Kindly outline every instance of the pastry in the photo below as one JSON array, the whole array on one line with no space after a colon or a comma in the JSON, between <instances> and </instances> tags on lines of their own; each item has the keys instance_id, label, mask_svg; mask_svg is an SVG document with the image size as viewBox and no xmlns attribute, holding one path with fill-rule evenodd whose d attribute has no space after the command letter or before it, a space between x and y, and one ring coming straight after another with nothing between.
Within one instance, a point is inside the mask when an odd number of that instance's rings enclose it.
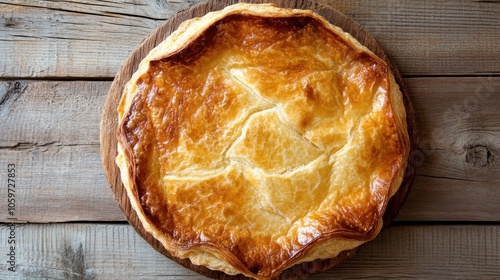
<instances>
[{"instance_id":1,"label":"pastry","mask_svg":"<svg viewBox=\"0 0 500 280\"><path fill-rule=\"evenodd\" d=\"M240 274L257 279L273 279L286 269L297 264L318 259L336 258L342 251L351 250L376 237L382 227L382 218L389 200L398 189L403 178L409 151L409 141L402 95L387 64L351 36L311 11L279 8L269 4L237 4L186 22L148 54L125 87L118 109L118 154L116 161L131 204L145 230L154 236L173 256L189 259L192 263L233 275Z\"/></svg>"}]
</instances>

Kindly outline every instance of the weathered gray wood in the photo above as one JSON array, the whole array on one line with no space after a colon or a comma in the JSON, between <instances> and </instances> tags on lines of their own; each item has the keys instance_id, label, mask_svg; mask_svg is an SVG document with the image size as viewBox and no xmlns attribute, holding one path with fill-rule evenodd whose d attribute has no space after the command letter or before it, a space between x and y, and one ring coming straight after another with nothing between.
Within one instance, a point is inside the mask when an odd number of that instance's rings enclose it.
<instances>
[{"instance_id":1,"label":"weathered gray wood","mask_svg":"<svg viewBox=\"0 0 500 280\"><path fill-rule=\"evenodd\" d=\"M15 0L0 4L0 51L2 58L0 62L0 77L114 77L119 67L127 57L133 48L163 21L167 19L180 10L187 8L201 0L173 1L149 1L145 0L125 1L29 1Z\"/></svg>"},{"instance_id":2,"label":"weathered gray wood","mask_svg":"<svg viewBox=\"0 0 500 280\"><path fill-rule=\"evenodd\" d=\"M110 82L41 82L12 81L0 83L0 165L2 186L6 180L7 164L16 164L16 184L17 218L32 222L51 222L75 220L124 220L123 215L114 201L107 185L99 155L99 129L100 115ZM0 197L7 198L7 188L0 188ZM7 211L0 211L0 220L4 222L7 217ZM7 199L1 199L0 206L6 210Z\"/></svg>"},{"instance_id":3,"label":"weathered gray wood","mask_svg":"<svg viewBox=\"0 0 500 280\"><path fill-rule=\"evenodd\" d=\"M90 77L109 78L114 77L119 67L138 44L161 23L178 11L196 3L201 0L178 1L146 1L142 0L128 1L23 1L17 0L0 4L0 52L2 56L0 63L0 77ZM500 73L500 17L500 4L495 1L448 1L400 2L395 0L371 1L326 0L325 2L350 16L362 25L379 41L396 63L404 75L480 75Z\"/></svg>"},{"instance_id":4,"label":"weathered gray wood","mask_svg":"<svg viewBox=\"0 0 500 280\"><path fill-rule=\"evenodd\" d=\"M0 253L0 279L205 279L167 259L152 248L127 224L107 185L99 155L99 125L102 107L111 83L88 81L27 81L18 78L53 78L80 77L87 79L111 79L132 50L153 30L177 11L188 7L202 0L149 1L145 0L117 1L44 1L0 0L0 78L17 78L0 82L0 210ZM326 0L329 4L355 19L376 37L406 76L425 76L406 79L417 113L421 137L416 181L407 201L398 217L398 221L500 221L500 121L500 17L500 3L496 1L372 1ZM310 279L401 278L438 279L500 279L500 225L492 225L416 225L400 223L387 229L373 242L365 247L352 259L334 270L315 276ZM7 208L6 171L8 163L16 163L16 218L20 221L38 222L51 224L17 224L15 228L17 273L7 271L10 232ZM482 75L482 78L429 77L427 76ZM80 223L51 223L60 221L84 221Z\"/></svg>"},{"instance_id":5,"label":"weathered gray wood","mask_svg":"<svg viewBox=\"0 0 500 280\"><path fill-rule=\"evenodd\" d=\"M500 179L500 167L495 163L500 161L500 81L498 77L489 76L481 78L455 78L411 79L409 85L410 91L414 92L413 97L414 105L419 117L422 153L422 160L430 163L427 165L423 165L419 173L434 176L450 177L459 180L482 182L495 178ZM439 130L434 126L440 125ZM446 149L448 153L443 153Z\"/></svg>"},{"instance_id":6,"label":"weathered gray wood","mask_svg":"<svg viewBox=\"0 0 500 280\"><path fill-rule=\"evenodd\" d=\"M330 3L365 27L381 44L396 63L399 69L405 76L410 75L477 75L496 74L500 73L500 47L498 43L500 39L500 1L469 1L465 0L457 1L452 0L442 1L404 1L392 0L376 1L364 0L360 1L340 0L329 0Z\"/></svg>"},{"instance_id":7,"label":"weathered gray wood","mask_svg":"<svg viewBox=\"0 0 500 280\"><path fill-rule=\"evenodd\" d=\"M54 279L205 279L175 263L155 251L127 224L83 224L28 224L16 225L15 230L17 272L8 271L7 255L10 251L6 242L0 242L0 279L31 279L35 278ZM402 225L390 227L383 231L379 237L364 247L351 259L332 270L314 276L309 279L403 278L436 279L458 278L463 279L498 279L500 275L500 225L450 225ZM0 240L8 240L11 230L8 225L1 225L0 230Z\"/></svg>"},{"instance_id":8,"label":"weathered gray wood","mask_svg":"<svg viewBox=\"0 0 500 280\"><path fill-rule=\"evenodd\" d=\"M99 154L99 125L102 108L111 82L90 82L22 81L0 82L0 139L0 169L5 172L6 164L12 162L18 166L18 197L19 219L36 222L76 221L87 220L110 221L125 221L124 216L118 208L107 185ZM407 221L500 221L500 163L500 109L500 77L495 77L473 78L414 78L406 79L416 109L421 135L421 160L417 162L417 177L409 197L397 219ZM7 213L0 210L0 221L6 221ZM6 197L6 188L0 188L0 197ZM5 200L0 200L0 209L5 207Z\"/></svg>"},{"instance_id":9,"label":"weathered gray wood","mask_svg":"<svg viewBox=\"0 0 500 280\"><path fill-rule=\"evenodd\" d=\"M104 103L110 83L106 82L99 82L29 81L20 81L0 81L0 126L2 133L0 133L0 146L5 148L12 147L19 149L31 145L56 145L60 144L71 145L83 144L88 145L99 145L99 124Z\"/></svg>"},{"instance_id":10,"label":"weathered gray wood","mask_svg":"<svg viewBox=\"0 0 500 280\"><path fill-rule=\"evenodd\" d=\"M417 164L417 178L409 198L399 215L399 219L408 220L420 219L425 220L482 220L487 217L498 222L500 198L500 78L490 76L481 78L422 78L408 79L408 85L414 104L419 125L420 139L420 147Z\"/></svg>"}]
</instances>

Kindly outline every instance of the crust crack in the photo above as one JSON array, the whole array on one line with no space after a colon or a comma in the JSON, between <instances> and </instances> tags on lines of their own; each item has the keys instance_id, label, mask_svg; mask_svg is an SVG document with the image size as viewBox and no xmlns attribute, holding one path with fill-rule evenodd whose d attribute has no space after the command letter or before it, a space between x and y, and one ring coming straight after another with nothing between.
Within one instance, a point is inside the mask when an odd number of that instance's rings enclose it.
<instances>
[{"instance_id":1,"label":"crust crack","mask_svg":"<svg viewBox=\"0 0 500 280\"><path fill-rule=\"evenodd\" d=\"M366 64L348 65L354 59L372 59L373 54L352 38L331 26L323 18L309 12L287 11L300 17L287 26L287 17L274 8L242 4L215 16L191 23L194 31L185 26L182 35L163 43L147 58L139 72L129 83L136 86L141 75L151 70L149 60L160 57L178 66L176 74L166 68L165 75L173 79L161 87L186 96L168 108L178 114L178 124L167 120L165 124L177 129L182 128L180 135L167 135L154 145L163 145L173 138L171 149L182 147L173 153L155 151L154 155L161 154L163 162L146 153L136 153L123 141L124 151L120 150L118 160L141 164L142 172L135 172L136 166L120 166L129 198L146 230L154 235L174 255L189 257L188 251L199 256L190 260L197 264L234 274L242 273L255 278L266 279L275 277L288 266L314 258L329 258L356 245L344 243L364 235L363 228L370 225L374 207L384 207L387 198L374 197L365 186L378 179L383 189L387 181L398 182L394 171L391 177L374 173L376 169L398 170L405 167L395 160L396 156L405 160L405 153L377 153L387 147L408 145L407 141L381 142L379 136L396 141L380 131L377 121L386 121L395 116L378 109L378 105L390 101L384 97L391 92L373 92L376 88L388 85L368 82L380 78L375 67L379 59ZM138 88L127 85L119 109L131 118L142 117L131 110ZM328 30L317 42L300 30L307 22ZM143 135L131 129L126 132L146 143L166 131L160 127L156 136L146 131ZM388 125L402 132L404 106ZM224 55L242 55L220 62L220 56L210 56L221 51L210 44L218 38ZM209 27L211 31L226 32L220 37L210 37L203 46L197 44ZM213 70L216 65L213 88L196 67L203 67L203 73ZM224 17L248 10L240 7L252 7L252 16ZM321 65L311 65L311 50L325 55L316 59ZM378 143L358 147L361 136ZM148 195L149 201L142 200L132 189L139 189ZM159 114L147 116L145 122L155 121ZM263 68L249 64L250 60L272 68ZM169 167L157 172L166 161L171 161ZM324 74L318 72L323 66L331 67ZM323 246L322 239L338 242ZM285 42L277 37L291 33ZM243 47L238 36L246 36ZM237 27L231 26L231 20L237 20ZM266 34L260 34L259 28L266 28ZM402 102L393 102L392 106L401 106ZM166 104L173 99L163 96ZM279 21L273 21L275 15L280 15ZM269 36L269 29L278 31ZM189 64L199 59L201 64ZM300 49L297 44L307 44Z\"/></svg>"}]
</instances>

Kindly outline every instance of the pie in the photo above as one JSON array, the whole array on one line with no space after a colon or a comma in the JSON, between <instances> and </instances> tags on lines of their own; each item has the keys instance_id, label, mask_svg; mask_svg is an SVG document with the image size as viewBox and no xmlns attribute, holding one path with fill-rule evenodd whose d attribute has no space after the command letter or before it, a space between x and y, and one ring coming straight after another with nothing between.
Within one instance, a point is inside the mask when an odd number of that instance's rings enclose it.
<instances>
[{"instance_id":1,"label":"pie","mask_svg":"<svg viewBox=\"0 0 500 280\"><path fill-rule=\"evenodd\" d=\"M300 263L321 259L336 258L342 251L351 250L376 237L381 229L387 204L402 182L409 152L409 140L402 94L387 64L351 36L311 11L279 8L269 4L236 4L185 22L147 55L125 87L118 109L118 155L116 159L124 187L142 226L174 256L189 259L192 263L232 275L240 274L257 279L270 279L278 276L286 269Z\"/></svg>"}]
</instances>

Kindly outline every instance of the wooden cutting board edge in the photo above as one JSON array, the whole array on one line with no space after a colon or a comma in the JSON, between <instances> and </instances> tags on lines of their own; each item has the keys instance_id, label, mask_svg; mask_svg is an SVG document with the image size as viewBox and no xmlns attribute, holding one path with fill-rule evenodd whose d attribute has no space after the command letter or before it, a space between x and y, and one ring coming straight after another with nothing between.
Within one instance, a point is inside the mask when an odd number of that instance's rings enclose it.
<instances>
[{"instance_id":1,"label":"wooden cutting board edge","mask_svg":"<svg viewBox=\"0 0 500 280\"><path fill-rule=\"evenodd\" d=\"M136 70L140 62L149 52L153 48L167 37L184 21L191 18L202 16L208 12L220 10L229 5L241 2L237 0L209 0L198 4L178 13L157 28L134 49L129 57L119 70L110 88L102 114L100 135L102 164L110 187L114 197L129 222L137 232L141 236L155 249L164 255L187 268L214 279L248 279L241 275L231 276L199 266L194 265L187 259L180 259L172 256L160 243L144 230L136 214L131 207L129 199L121 182L119 169L115 163L117 142L116 137L116 129L118 122L116 109L122 94L124 86ZM411 151L403 183L398 191L389 202L384 217L384 227L388 226L397 214L404 203L409 192L415 176L415 165L418 148L418 131L415 118L415 114L410 97L401 75L396 66L380 45L367 31L354 21L332 7L319 1L305 0L285 1L278 0L274 1L245 1L253 3L273 3L278 6L286 8L309 9L321 15L333 24L340 27L351 35L388 63L402 91L407 114L407 124L410 137ZM317 260L296 265L283 272L279 279L297 279L327 270L353 256L357 249L343 252L335 259Z\"/></svg>"}]
</instances>

